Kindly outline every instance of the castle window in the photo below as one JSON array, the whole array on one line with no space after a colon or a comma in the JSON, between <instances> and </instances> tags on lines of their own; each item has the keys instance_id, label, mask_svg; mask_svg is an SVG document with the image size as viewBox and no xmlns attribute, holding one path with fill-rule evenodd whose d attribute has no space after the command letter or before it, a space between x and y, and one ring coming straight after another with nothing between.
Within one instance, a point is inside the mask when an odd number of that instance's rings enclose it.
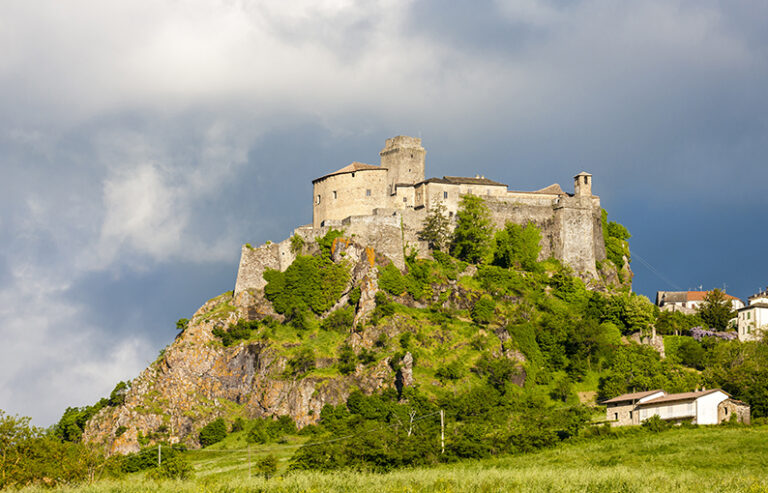
<instances>
[{"instance_id":1,"label":"castle window","mask_svg":"<svg viewBox=\"0 0 768 493\"><path fill-rule=\"evenodd\" d=\"M337 199L337 191L333 191L333 198L336 199Z\"/></svg>"},{"instance_id":2,"label":"castle window","mask_svg":"<svg viewBox=\"0 0 768 493\"><path fill-rule=\"evenodd\" d=\"M445 191L443 193L443 198L446 199L448 198L448 193L449 192Z\"/></svg>"},{"instance_id":3,"label":"castle window","mask_svg":"<svg viewBox=\"0 0 768 493\"><path fill-rule=\"evenodd\" d=\"M366 196L369 196L367 197L371 196L371 191L370 189L366 189Z\"/></svg>"},{"instance_id":4,"label":"castle window","mask_svg":"<svg viewBox=\"0 0 768 493\"><path fill-rule=\"evenodd\" d=\"M356 177L355 176L355 174L353 171L351 174L352 178Z\"/></svg>"},{"instance_id":5,"label":"castle window","mask_svg":"<svg viewBox=\"0 0 768 493\"><path fill-rule=\"evenodd\" d=\"M405 197L403 197L403 202L406 203L407 202L407 198Z\"/></svg>"},{"instance_id":6,"label":"castle window","mask_svg":"<svg viewBox=\"0 0 768 493\"><path fill-rule=\"evenodd\" d=\"M317 195L316 200L316 204L320 204L321 202L321 195Z\"/></svg>"}]
</instances>

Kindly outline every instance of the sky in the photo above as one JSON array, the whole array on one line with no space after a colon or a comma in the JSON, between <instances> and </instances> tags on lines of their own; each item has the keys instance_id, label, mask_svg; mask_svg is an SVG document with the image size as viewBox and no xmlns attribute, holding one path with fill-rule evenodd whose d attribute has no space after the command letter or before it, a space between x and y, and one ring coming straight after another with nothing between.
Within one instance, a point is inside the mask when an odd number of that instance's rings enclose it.
<instances>
[{"instance_id":1,"label":"sky","mask_svg":"<svg viewBox=\"0 0 768 493\"><path fill-rule=\"evenodd\" d=\"M593 188L610 217L630 229L636 291L653 298L657 290L724 288L743 299L768 285L767 227L762 213L768 204L768 3L758 0L593 0L363 1L341 0L119 0L104 2L77 0L3 0L0 7L0 410L30 417L41 427L56 422L66 407L88 405L108 394L118 381L136 377L175 336L175 320L189 317L207 300L234 287L241 244L284 240L296 226L311 222L311 179L355 161L377 164L385 139L398 135L420 136L427 151L427 176L481 174L520 190L535 190L556 182L572 192L572 176L583 170L593 173Z\"/></svg>"}]
</instances>

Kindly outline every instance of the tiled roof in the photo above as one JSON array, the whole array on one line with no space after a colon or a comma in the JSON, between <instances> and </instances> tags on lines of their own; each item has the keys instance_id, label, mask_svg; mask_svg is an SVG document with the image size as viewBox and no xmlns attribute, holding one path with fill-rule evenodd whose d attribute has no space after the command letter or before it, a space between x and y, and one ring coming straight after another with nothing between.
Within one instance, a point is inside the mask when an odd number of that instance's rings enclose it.
<instances>
[{"instance_id":1,"label":"tiled roof","mask_svg":"<svg viewBox=\"0 0 768 493\"><path fill-rule=\"evenodd\" d=\"M532 193L545 194L552 194L563 195L566 193L562 189L559 184L556 183Z\"/></svg>"},{"instance_id":2,"label":"tiled roof","mask_svg":"<svg viewBox=\"0 0 768 493\"><path fill-rule=\"evenodd\" d=\"M354 162L338 170L315 179L313 182L335 175L350 173L358 171L371 170L386 170L388 169L377 165L372 165L364 163L358 162Z\"/></svg>"},{"instance_id":3,"label":"tiled roof","mask_svg":"<svg viewBox=\"0 0 768 493\"><path fill-rule=\"evenodd\" d=\"M704 301L706 294L710 291L687 291L687 301ZM726 298L733 300L741 300L734 296L730 295L726 293L723 293Z\"/></svg>"},{"instance_id":4,"label":"tiled roof","mask_svg":"<svg viewBox=\"0 0 768 493\"><path fill-rule=\"evenodd\" d=\"M484 177L468 177L448 176L444 176L443 180L448 183L455 184L484 185L493 186L507 186L507 185L487 179Z\"/></svg>"},{"instance_id":5,"label":"tiled roof","mask_svg":"<svg viewBox=\"0 0 768 493\"><path fill-rule=\"evenodd\" d=\"M700 397L717 392L721 392L730 397L730 395L720 389L712 389L705 391L698 391L674 394L670 394L649 400L638 404L640 406L655 404L664 402L679 401L694 400Z\"/></svg>"},{"instance_id":6,"label":"tiled roof","mask_svg":"<svg viewBox=\"0 0 768 493\"><path fill-rule=\"evenodd\" d=\"M656 390L639 392L625 394L603 401L603 404L608 403L620 402L624 401L635 400L663 391L659 389Z\"/></svg>"}]
</instances>

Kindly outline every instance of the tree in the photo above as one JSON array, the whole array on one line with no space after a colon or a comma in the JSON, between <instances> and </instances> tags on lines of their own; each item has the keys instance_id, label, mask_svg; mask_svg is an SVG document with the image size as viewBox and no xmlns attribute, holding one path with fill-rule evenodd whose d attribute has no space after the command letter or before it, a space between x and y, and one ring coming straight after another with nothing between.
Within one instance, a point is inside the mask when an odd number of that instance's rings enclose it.
<instances>
[{"instance_id":1,"label":"tree","mask_svg":"<svg viewBox=\"0 0 768 493\"><path fill-rule=\"evenodd\" d=\"M278 462L275 456L270 454L261 459L257 464L257 469L259 473L263 475L265 479L269 479L274 476L277 471L277 466Z\"/></svg>"},{"instance_id":2,"label":"tree","mask_svg":"<svg viewBox=\"0 0 768 493\"><path fill-rule=\"evenodd\" d=\"M737 315L737 312L734 310L732 301L725 292L719 289L715 289L706 294L704 302L699 308L697 313L704 323L716 330L725 330Z\"/></svg>"},{"instance_id":3,"label":"tree","mask_svg":"<svg viewBox=\"0 0 768 493\"><path fill-rule=\"evenodd\" d=\"M459 204L456 227L454 232L451 251L454 256L462 260L473 263L481 263L489 253L493 229L489 210L481 197L470 195L464 195Z\"/></svg>"},{"instance_id":4,"label":"tree","mask_svg":"<svg viewBox=\"0 0 768 493\"><path fill-rule=\"evenodd\" d=\"M218 418L205 426L200 431L199 436L199 440L202 447L208 446L223 440L227 434L227 428L226 424L222 418Z\"/></svg>"},{"instance_id":5,"label":"tree","mask_svg":"<svg viewBox=\"0 0 768 493\"><path fill-rule=\"evenodd\" d=\"M429 212L423 223L422 229L419 233L419 239L423 241L427 241L430 249L441 251L445 248L449 238L450 221L446 214L446 206L441 202L437 202Z\"/></svg>"},{"instance_id":6,"label":"tree","mask_svg":"<svg viewBox=\"0 0 768 493\"><path fill-rule=\"evenodd\" d=\"M527 271L532 271L536 268L540 247L541 234L539 230L534 224L529 223L524 226L508 222L503 230L497 232L495 236L495 247L493 263L498 266L506 268L515 267L521 268Z\"/></svg>"},{"instance_id":7,"label":"tree","mask_svg":"<svg viewBox=\"0 0 768 493\"><path fill-rule=\"evenodd\" d=\"M720 331L724 330L728 325L729 321L735 316L732 306L731 300L727 299L725 293L719 289L714 289L706 294L703 302L698 309L698 313L703 322L712 329Z\"/></svg>"}]
</instances>

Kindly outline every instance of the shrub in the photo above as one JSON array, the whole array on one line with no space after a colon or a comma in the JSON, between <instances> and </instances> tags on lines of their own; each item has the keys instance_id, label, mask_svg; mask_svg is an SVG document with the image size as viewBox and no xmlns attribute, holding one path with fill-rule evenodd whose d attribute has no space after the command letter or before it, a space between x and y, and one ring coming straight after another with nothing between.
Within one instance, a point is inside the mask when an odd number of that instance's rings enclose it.
<instances>
[{"instance_id":1,"label":"shrub","mask_svg":"<svg viewBox=\"0 0 768 493\"><path fill-rule=\"evenodd\" d=\"M116 429L114 436L117 437L115 438L119 437L127 431L127 427L122 425Z\"/></svg>"},{"instance_id":2,"label":"shrub","mask_svg":"<svg viewBox=\"0 0 768 493\"><path fill-rule=\"evenodd\" d=\"M316 240L319 247L322 253L323 258L330 259L331 251L334 241L338 238L342 237L344 232L339 230L331 229L323 237Z\"/></svg>"},{"instance_id":3,"label":"shrub","mask_svg":"<svg viewBox=\"0 0 768 493\"><path fill-rule=\"evenodd\" d=\"M482 295L475 303L471 311L472 320L480 324L488 324L493 320L495 309L495 301L488 295Z\"/></svg>"},{"instance_id":4,"label":"shrub","mask_svg":"<svg viewBox=\"0 0 768 493\"><path fill-rule=\"evenodd\" d=\"M257 464L257 470L264 478L268 480L276 474L277 470L277 466L278 462L275 456L270 454L260 460Z\"/></svg>"},{"instance_id":5,"label":"shrub","mask_svg":"<svg viewBox=\"0 0 768 493\"><path fill-rule=\"evenodd\" d=\"M465 374L465 370L464 367L459 360L455 360L447 365L441 367L436 371L435 375L442 380L450 380L454 381L463 378Z\"/></svg>"},{"instance_id":6,"label":"shrub","mask_svg":"<svg viewBox=\"0 0 768 493\"><path fill-rule=\"evenodd\" d=\"M356 368L357 357L352 347L348 344L344 344L341 348L339 353L338 364L339 370L343 375L347 375L353 373Z\"/></svg>"},{"instance_id":7,"label":"shrub","mask_svg":"<svg viewBox=\"0 0 768 493\"><path fill-rule=\"evenodd\" d=\"M354 320L354 309L348 305L333 312L321 322L321 329L343 333L351 331Z\"/></svg>"},{"instance_id":8,"label":"shrub","mask_svg":"<svg viewBox=\"0 0 768 493\"><path fill-rule=\"evenodd\" d=\"M659 432L668 429L671 425L657 415L653 415L642 423L642 427L647 430L653 432Z\"/></svg>"},{"instance_id":9,"label":"shrub","mask_svg":"<svg viewBox=\"0 0 768 493\"><path fill-rule=\"evenodd\" d=\"M148 476L154 479L170 479L183 480L191 478L193 475L193 466L182 456L176 455L162 460L160 467L155 468L151 470Z\"/></svg>"},{"instance_id":10,"label":"shrub","mask_svg":"<svg viewBox=\"0 0 768 493\"><path fill-rule=\"evenodd\" d=\"M311 348L304 347L297 352L288 362L289 374L295 377L300 377L314 369L316 365L314 353Z\"/></svg>"},{"instance_id":11,"label":"shrub","mask_svg":"<svg viewBox=\"0 0 768 493\"><path fill-rule=\"evenodd\" d=\"M401 295L406 289L405 279L397 267L390 263L386 266L379 269L379 277L378 282L379 288L394 295Z\"/></svg>"},{"instance_id":12,"label":"shrub","mask_svg":"<svg viewBox=\"0 0 768 493\"><path fill-rule=\"evenodd\" d=\"M226 424L222 418L219 418L209 423L200 430L199 435L199 442L202 447L206 447L222 440L227 436L227 428Z\"/></svg>"},{"instance_id":13,"label":"shrub","mask_svg":"<svg viewBox=\"0 0 768 493\"><path fill-rule=\"evenodd\" d=\"M361 297L361 289L359 286L355 286L350 292L349 294L348 301L350 305L354 307L358 304Z\"/></svg>"},{"instance_id":14,"label":"shrub","mask_svg":"<svg viewBox=\"0 0 768 493\"><path fill-rule=\"evenodd\" d=\"M180 318L176 323L176 329L180 331L181 331L185 330L188 326L189 324L189 320L185 318Z\"/></svg>"},{"instance_id":15,"label":"shrub","mask_svg":"<svg viewBox=\"0 0 768 493\"><path fill-rule=\"evenodd\" d=\"M230 431L232 433L238 432L244 430L245 426L245 420L241 417L238 416L233 422Z\"/></svg>"}]
</instances>

